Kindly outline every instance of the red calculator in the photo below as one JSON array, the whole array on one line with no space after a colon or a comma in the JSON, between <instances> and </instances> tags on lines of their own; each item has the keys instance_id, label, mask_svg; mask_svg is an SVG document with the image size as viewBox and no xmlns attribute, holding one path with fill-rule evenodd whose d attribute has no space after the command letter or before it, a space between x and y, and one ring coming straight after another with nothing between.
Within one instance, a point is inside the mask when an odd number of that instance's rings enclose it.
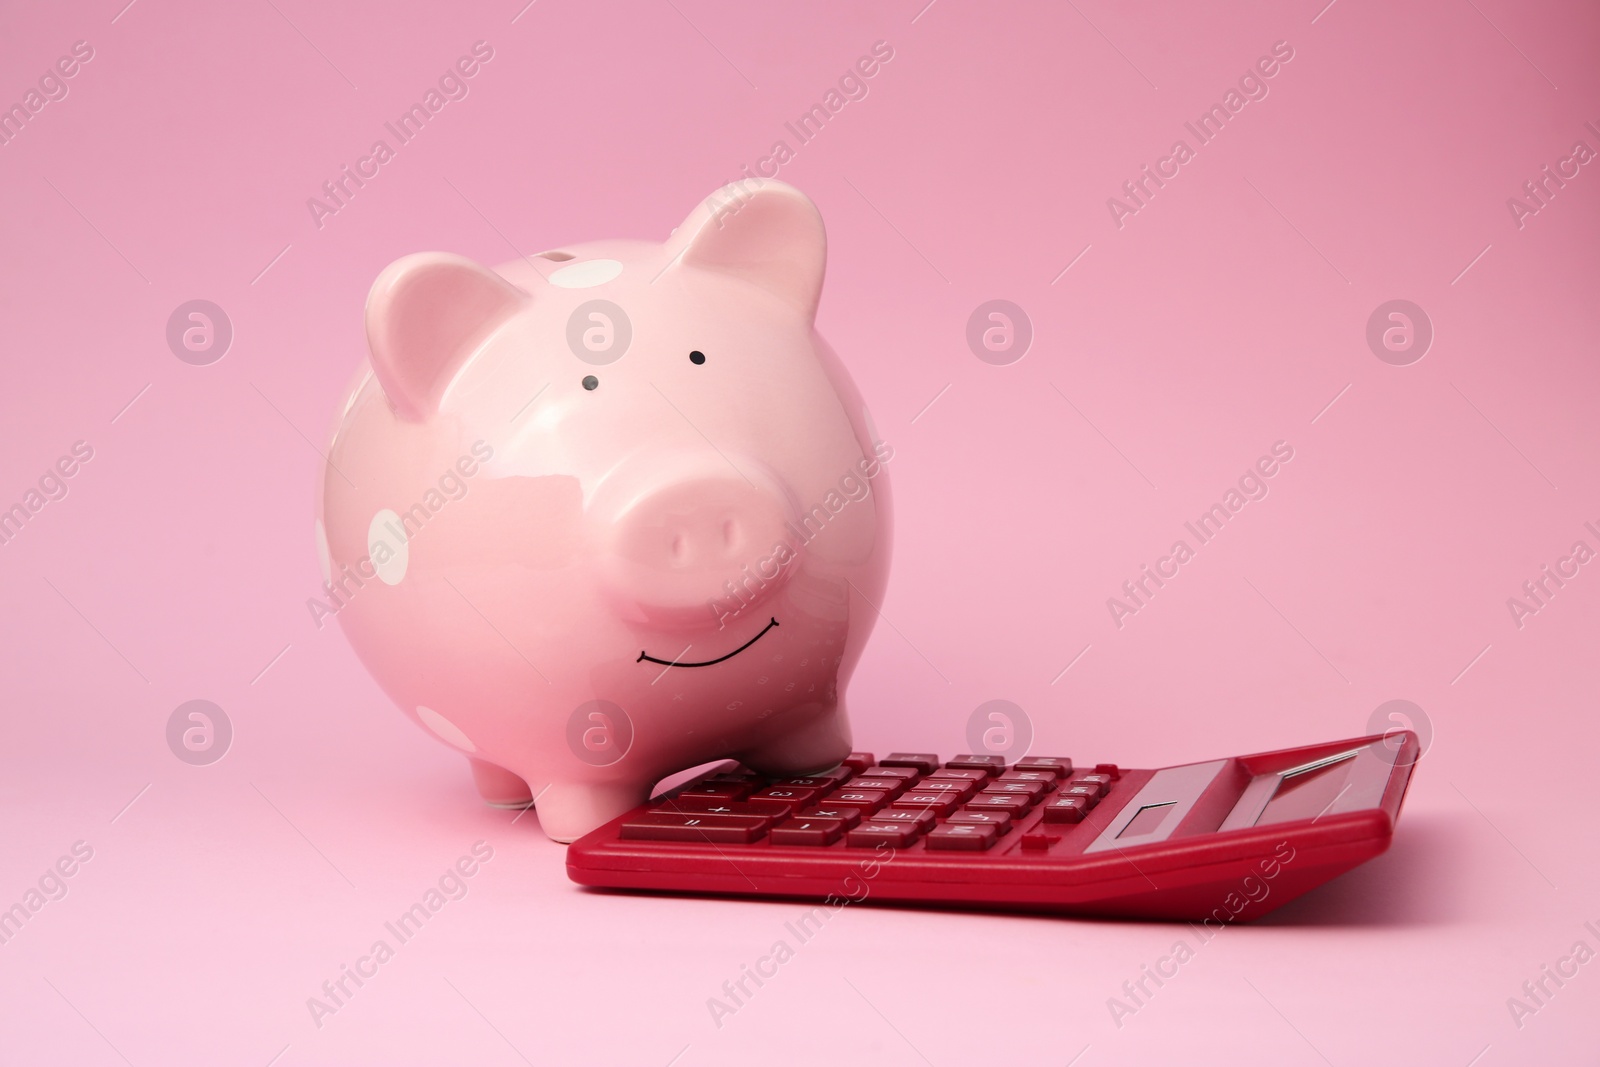
<instances>
[{"instance_id":1,"label":"red calculator","mask_svg":"<svg viewBox=\"0 0 1600 1067\"><path fill-rule=\"evenodd\" d=\"M1091 916L1231 922L1257 918L1386 850L1420 749L1415 733L1398 729L1387 734L1151 770L1126 769L1106 762L1078 767L1065 756L1031 756L1011 762L995 755L853 754L839 767L802 777L768 778L730 763L662 794L571 844L567 858L569 876L583 885L620 889L816 900L835 906L863 902L1035 911Z\"/></svg>"}]
</instances>

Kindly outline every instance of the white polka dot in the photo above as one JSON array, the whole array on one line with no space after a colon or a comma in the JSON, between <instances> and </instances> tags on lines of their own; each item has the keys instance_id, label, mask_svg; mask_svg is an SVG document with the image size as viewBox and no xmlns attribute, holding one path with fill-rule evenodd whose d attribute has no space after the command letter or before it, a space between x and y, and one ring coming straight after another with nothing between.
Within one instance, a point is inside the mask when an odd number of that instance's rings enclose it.
<instances>
[{"instance_id":1,"label":"white polka dot","mask_svg":"<svg viewBox=\"0 0 1600 1067\"><path fill-rule=\"evenodd\" d=\"M401 520L398 514L388 508L377 512L369 525L368 548L370 559L379 577L386 585L397 585L404 577L409 563L409 547Z\"/></svg>"},{"instance_id":2,"label":"white polka dot","mask_svg":"<svg viewBox=\"0 0 1600 1067\"><path fill-rule=\"evenodd\" d=\"M416 709L418 715L425 726L444 741L469 753L475 753L478 747L462 730L438 712L428 707L419 705Z\"/></svg>"},{"instance_id":3,"label":"white polka dot","mask_svg":"<svg viewBox=\"0 0 1600 1067\"><path fill-rule=\"evenodd\" d=\"M331 553L327 539L325 527L322 521L318 519L315 524L315 537L320 569L322 575L325 582L331 581L332 571Z\"/></svg>"},{"instance_id":4,"label":"white polka dot","mask_svg":"<svg viewBox=\"0 0 1600 1067\"><path fill-rule=\"evenodd\" d=\"M579 262L560 269L551 274L549 278L550 283L558 287L572 289L580 289L598 286L610 281L619 276L623 270L623 263L609 259L598 259Z\"/></svg>"}]
</instances>

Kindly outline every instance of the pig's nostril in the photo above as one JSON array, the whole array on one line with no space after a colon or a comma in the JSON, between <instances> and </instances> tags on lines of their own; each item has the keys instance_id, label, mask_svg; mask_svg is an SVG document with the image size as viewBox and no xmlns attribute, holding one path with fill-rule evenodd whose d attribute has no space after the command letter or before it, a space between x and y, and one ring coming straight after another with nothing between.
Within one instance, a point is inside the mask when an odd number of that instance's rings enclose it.
<instances>
[{"instance_id":1,"label":"pig's nostril","mask_svg":"<svg viewBox=\"0 0 1600 1067\"><path fill-rule=\"evenodd\" d=\"M687 541L683 534L679 533L672 538L670 549L672 557L675 562L682 562L686 554L687 546Z\"/></svg>"},{"instance_id":2,"label":"pig's nostril","mask_svg":"<svg viewBox=\"0 0 1600 1067\"><path fill-rule=\"evenodd\" d=\"M738 528L734 519L726 519L722 525L722 529L723 543L725 548L731 548L735 547L738 539Z\"/></svg>"}]
</instances>

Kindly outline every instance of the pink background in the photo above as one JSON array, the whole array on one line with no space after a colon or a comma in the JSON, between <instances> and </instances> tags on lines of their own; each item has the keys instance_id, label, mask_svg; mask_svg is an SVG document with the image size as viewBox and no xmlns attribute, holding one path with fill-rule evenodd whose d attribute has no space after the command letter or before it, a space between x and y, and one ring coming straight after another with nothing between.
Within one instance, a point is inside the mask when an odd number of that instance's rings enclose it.
<instances>
[{"instance_id":1,"label":"pink background","mask_svg":"<svg viewBox=\"0 0 1600 1067\"><path fill-rule=\"evenodd\" d=\"M1600 150L1600 17L1580 2L1136 4L833 3L791 7L713 2L362 4L110 0L9 13L0 40L0 101L17 99L80 38L95 56L0 154L0 323L7 381L0 404L0 502L9 507L78 439L95 455L1 553L0 908L11 905L80 840L94 855L0 952L0 1061L24 1063L789 1063L962 1064L1006 1054L1038 1063L1484 1064L1592 1062L1600 963L1589 963L1519 1029L1506 1003L1600 921L1594 762L1600 567L1591 563L1519 630L1505 602L1600 522L1596 282L1600 168L1591 163L1519 230L1505 202L1580 139ZM754 162L879 39L895 57L780 174L817 200L832 238L820 326L850 366L895 454L897 557L884 615L850 691L859 748L959 751L973 707L1003 697L1027 710L1043 753L1147 767L1355 735L1384 700L1417 701L1432 734L1391 853L1254 926L1227 930L1119 1028L1106 1004L1189 927L860 908L839 915L719 1030L705 1003L780 938L799 905L596 895L567 882L561 846L477 801L461 759L406 723L366 676L335 626L317 631L304 604L318 590L310 495L336 404L362 350L361 305L378 270L408 251L447 249L490 263L597 236L663 237L698 200ZM1296 456L1211 545L1119 630L1105 602L1278 439ZM456 100L320 230L304 204L480 38L495 55ZM495 855L447 908L319 1029L305 1002L481 838ZM1295 55L1221 135L1119 230L1105 203L1281 39ZM176 360L163 336L170 312L195 297L220 303L236 329L227 357L203 368ZM189 767L166 748L167 716L195 697L220 703L237 733L221 763ZM1386 365L1365 344L1367 316L1393 297L1424 307L1437 335L1420 363ZM995 297L1025 308L1036 338L1019 363L991 367L966 347L967 316Z\"/></svg>"}]
</instances>

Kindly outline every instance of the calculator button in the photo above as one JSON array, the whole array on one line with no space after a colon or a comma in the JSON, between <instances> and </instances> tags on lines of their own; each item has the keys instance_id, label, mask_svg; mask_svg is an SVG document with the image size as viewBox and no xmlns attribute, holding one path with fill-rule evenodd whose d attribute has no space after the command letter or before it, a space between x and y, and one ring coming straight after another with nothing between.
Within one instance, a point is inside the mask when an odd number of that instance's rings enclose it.
<instances>
[{"instance_id":1,"label":"calculator button","mask_svg":"<svg viewBox=\"0 0 1600 1067\"><path fill-rule=\"evenodd\" d=\"M881 843L887 843L894 847L906 847L913 843L918 835L915 826L892 823L867 822L849 831L846 837L847 845L854 847L874 847Z\"/></svg>"},{"instance_id":2,"label":"calculator button","mask_svg":"<svg viewBox=\"0 0 1600 1067\"><path fill-rule=\"evenodd\" d=\"M1019 771L1037 771L1051 773L1058 777L1063 777L1071 774L1073 767L1071 759L1063 757L1027 757L1017 762L1013 769Z\"/></svg>"},{"instance_id":3,"label":"calculator button","mask_svg":"<svg viewBox=\"0 0 1600 1067\"><path fill-rule=\"evenodd\" d=\"M828 820L842 822L847 829L852 828L860 822L862 815L862 808L839 805L820 805L800 812L794 818L799 819Z\"/></svg>"},{"instance_id":4,"label":"calculator button","mask_svg":"<svg viewBox=\"0 0 1600 1067\"><path fill-rule=\"evenodd\" d=\"M755 778L759 777L756 773L738 765L730 765L712 773L706 774L703 780L708 781L720 781L747 782Z\"/></svg>"},{"instance_id":5,"label":"calculator button","mask_svg":"<svg viewBox=\"0 0 1600 1067\"><path fill-rule=\"evenodd\" d=\"M905 780L897 778L883 778L873 775L856 778L850 782L850 788L860 790L881 790L892 796L897 795L905 789L908 784Z\"/></svg>"},{"instance_id":6,"label":"calculator button","mask_svg":"<svg viewBox=\"0 0 1600 1067\"><path fill-rule=\"evenodd\" d=\"M946 767L929 776L929 780L958 780L982 783L987 781L990 777L988 771L979 769Z\"/></svg>"},{"instance_id":7,"label":"calculator button","mask_svg":"<svg viewBox=\"0 0 1600 1067\"><path fill-rule=\"evenodd\" d=\"M1043 808L1043 822L1048 823L1080 823L1091 808L1091 800L1081 796L1060 796L1048 802Z\"/></svg>"},{"instance_id":8,"label":"calculator button","mask_svg":"<svg viewBox=\"0 0 1600 1067\"><path fill-rule=\"evenodd\" d=\"M858 773L864 771L875 764L875 758L872 753L853 752L842 761L841 766Z\"/></svg>"},{"instance_id":9,"label":"calculator button","mask_svg":"<svg viewBox=\"0 0 1600 1067\"><path fill-rule=\"evenodd\" d=\"M774 819L787 815L792 809L784 802L764 801L738 801L721 798L680 797L654 802L648 809L653 812L685 814L734 815Z\"/></svg>"},{"instance_id":10,"label":"calculator button","mask_svg":"<svg viewBox=\"0 0 1600 1067\"><path fill-rule=\"evenodd\" d=\"M962 810L954 813L945 820L947 824L969 824L992 825L1003 835L1009 828L1013 817L1009 812L999 811L978 811Z\"/></svg>"},{"instance_id":11,"label":"calculator button","mask_svg":"<svg viewBox=\"0 0 1600 1067\"><path fill-rule=\"evenodd\" d=\"M852 777L849 772L842 770L820 772L816 774L773 780L769 784L776 787L789 788L807 788L826 789L837 785Z\"/></svg>"},{"instance_id":12,"label":"calculator button","mask_svg":"<svg viewBox=\"0 0 1600 1067\"><path fill-rule=\"evenodd\" d=\"M1098 785L1091 783L1080 784L1075 783L1060 790L1059 797L1080 797L1087 801L1091 809L1097 803L1100 797L1100 793Z\"/></svg>"},{"instance_id":13,"label":"calculator button","mask_svg":"<svg viewBox=\"0 0 1600 1067\"><path fill-rule=\"evenodd\" d=\"M913 809L893 808L879 812L871 817L871 822L913 825L921 832L931 829L936 823L937 818L933 811Z\"/></svg>"},{"instance_id":14,"label":"calculator button","mask_svg":"<svg viewBox=\"0 0 1600 1067\"><path fill-rule=\"evenodd\" d=\"M995 794L1008 793L1027 796L1036 799L1044 793L1046 788L1045 783L1034 781L997 781L985 786L982 792L986 794Z\"/></svg>"},{"instance_id":15,"label":"calculator button","mask_svg":"<svg viewBox=\"0 0 1600 1067\"><path fill-rule=\"evenodd\" d=\"M912 787L912 791L926 793L936 792L950 795L963 799L975 792L977 783L957 780L949 781L929 778L918 783Z\"/></svg>"},{"instance_id":16,"label":"calculator button","mask_svg":"<svg viewBox=\"0 0 1600 1067\"><path fill-rule=\"evenodd\" d=\"M913 768L922 773L930 773L938 767L939 761L937 755L926 753L892 753L880 762L882 766Z\"/></svg>"},{"instance_id":17,"label":"calculator button","mask_svg":"<svg viewBox=\"0 0 1600 1067\"><path fill-rule=\"evenodd\" d=\"M969 811L1001 811L1020 816L1027 810L1031 803L1031 798L1022 795L1006 794L979 794L970 801L965 808Z\"/></svg>"},{"instance_id":18,"label":"calculator button","mask_svg":"<svg viewBox=\"0 0 1600 1067\"><path fill-rule=\"evenodd\" d=\"M1045 851L1060 840L1059 835L1036 832L1034 833L1027 833L1022 836L1020 842L1023 851Z\"/></svg>"},{"instance_id":19,"label":"calculator button","mask_svg":"<svg viewBox=\"0 0 1600 1067\"><path fill-rule=\"evenodd\" d=\"M831 794L822 802L822 806L850 806L869 812L875 812L889 801L889 793L879 790L858 790L847 787Z\"/></svg>"},{"instance_id":20,"label":"calculator button","mask_svg":"<svg viewBox=\"0 0 1600 1067\"><path fill-rule=\"evenodd\" d=\"M681 796L706 797L719 797L737 799L749 794L754 786L754 782L746 781L736 784L732 782L713 782L709 780L684 786L676 795Z\"/></svg>"},{"instance_id":21,"label":"calculator button","mask_svg":"<svg viewBox=\"0 0 1600 1067\"><path fill-rule=\"evenodd\" d=\"M962 824L947 824L938 827L928 834L927 845L929 850L983 851L989 848L999 837L999 829L991 825L966 823Z\"/></svg>"},{"instance_id":22,"label":"calculator button","mask_svg":"<svg viewBox=\"0 0 1600 1067\"><path fill-rule=\"evenodd\" d=\"M909 767L877 765L864 772L864 776L875 778L893 778L905 781L912 781L919 777L921 772L915 768Z\"/></svg>"},{"instance_id":23,"label":"calculator button","mask_svg":"<svg viewBox=\"0 0 1600 1067\"><path fill-rule=\"evenodd\" d=\"M751 801L774 801L787 804L790 810L798 810L813 803L816 798L822 795L822 789L802 789L771 786L751 794L747 799Z\"/></svg>"},{"instance_id":24,"label":"calculator button","mask_svg":"<svg viewBox=\"0 0 1600 1067\"><path fill-rule=\"evenodd\" d=\"M999 783L1018 781L1041 782L1047 791L1055 788L1056 777L1053 773L1046 771L1010 770L1000 775L995 781Z\"/></svg>"},{"instance_id":25,"label":"calculator button","mask_svg":"<svg viewBox=\"0 0 1600 1067\"><path fill-rule=\"evenodd\" d=\"M953 757L944 765L948 769L971 769L980 770L992 775L1002 773L1006 767L1004 758L997 755L984 755L962 754Z\"/></svg>"},{"instance_id":26,"label":"calculator button","mask_svg":"<svg viewBox=\"0 0 1600 1067\"><path fill-rule=\"evenodd\" d=\"M896 809L925 810L940 816L947 815L961 805L963 798L956 793L924 792L914 789L892 802L892 807Z\"/></svg>"},{"instance_id":27,"label":"calculator button","mask_svg":"<svg viewBox=\"0 0 1600 1067\"><path fill-rule=\"evenodd\" d=\"M1109 792L1112 779L1108 775L1098 774L1078 775L1072 782L1072 785L1092 785L1097 787L1099 791L1099 796L1103 797Z\"/></svg>"},{"instance_id":28,"label":"calculator button","mask_svg":"<svg viewBox=\"0 0 1600 1067\"><path fill-rule=\"evenodd\" d=\"M631 817L621 825L619 835L622 839L747 844L759 838L770 824L770 819L686 813L655 812Z\"/></svg>"},{"instance_id":29,"label":"calculator button","mask_svg":"<svg viewBox=\"0 0 1600 1067\"><path fill-rule=\"evenodd\" d=\"M768 787L787 790L812 790L823 791L834 787L839 783L831 779L812 777L798 777L772 780L768 783Z\"/></svg>"},{"instance_id":30,"label":"calculator button","mask_svg":"<svg viewBox=\"0 0 1600 1067\"><path fill-rule=\"evenodd\" d=\"M807 819L796 817L771 830L768 836L773 845L828 846L839 840L846 831L845 821L832 819Z\"/></svg>"},{"instance_id":31,"label":"calculator button","mask_svg":"<svg viewBox=\"0 0 1600 1067\"><path fill-rule=\"evenodd\" d=\"M1096 774L1103 774L1114 780L1120 778L1122 773L1118 766L1113 763L1100 763L1095 766L1094 770Z\"/></svg>"}]
</instances>

